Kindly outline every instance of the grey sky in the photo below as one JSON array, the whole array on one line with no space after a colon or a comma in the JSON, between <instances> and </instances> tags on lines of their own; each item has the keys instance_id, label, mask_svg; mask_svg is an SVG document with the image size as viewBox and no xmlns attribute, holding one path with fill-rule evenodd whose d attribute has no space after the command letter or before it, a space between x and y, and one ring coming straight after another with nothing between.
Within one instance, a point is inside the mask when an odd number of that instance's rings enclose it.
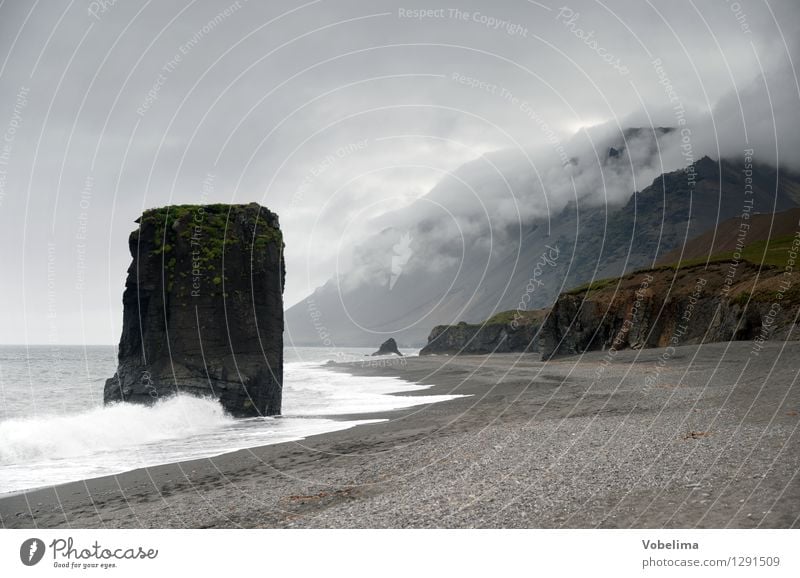
<instances>
[{"instance_id":1,"label":"grey sky","mask_svg":"<svg viewBox=\"0 0 800 578\"><path fill-rule=\"evenodd\" d=\"M108 2L4 2L0 7L0 248L2 254L0 343L113 343L119 339L123 282L130 260L126 239L143 208L173 203L258 201L279 213L287 244L287 306L297 302L333 274L343 239L358 240L367 229L366 219L410 204L460 165L496 149L552 147L554 138L565 141L579 128L605 122L675 124L666 77L694 125L698 152L736 154L744 143L725 132L745 116L757 157L775 162L774 143L779 143L779 161L798 168L798 88L790 56L796 67L800 9L796 2L746 1L571 2L564 4L519 0L452 3L323 1L305 3L244 1ZM431 10L420 19L413 10Z\"/></svg>"}]
</instances>

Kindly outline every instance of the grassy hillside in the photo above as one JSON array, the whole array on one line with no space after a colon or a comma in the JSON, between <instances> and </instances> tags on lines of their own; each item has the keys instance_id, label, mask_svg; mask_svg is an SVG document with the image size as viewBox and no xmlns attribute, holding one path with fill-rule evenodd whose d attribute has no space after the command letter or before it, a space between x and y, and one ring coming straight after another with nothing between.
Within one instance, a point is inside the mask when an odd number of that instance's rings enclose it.
<instances>
[{"instance_id":1,"label":"grassy hillside","mask_svg":"<svg viewBox=\"0 0 800 578\"><path fill-rule=\"evenodd\" d=\"M748 221L744 222L747 227L743 232L740 228L743 223L740 215L722 222L700 235L682 244L662 257L656 264L657 266L674 264L679 261L695 263L704 263L706 258L710 255L716 257L727 255L732 255L740 241L740 235L745 234L744 241L750 245L760 241L765 242L769 239L777 240L787 236L791 237L796 233L800 219L800 209L795 208L775 213L761 213L753 214Z\"/></svg>"},{"instance_id":2,"label":"grassy hillside","mask_svg":"<svg viewBox=\"0 0 800 578\"><path fill-rule=\"evenodd\" d=\"M745 261L757 265L772 267L785 267L787 263L795 235L783 235L775 238L753 242L745 246L740 253L740 261ZM622 277L622 280L636 274L647 271L674 270L727 261L734 261L736 251L724 251L708 257L699 257L659 266L653 269L641 269ZM605 289L618 283L621 278L608 278L604 279L597 279L564 292L571 295Z\"/></svg>"},{"instance_id":3,"label":"grassy hillside","mask_svg":"<svg viewBox=\"0 0 800 578\"><path fill-rule=\"evenodd\" d=\"M794 239L794 235L785 235L778 237L754 242L747 245L741 251L741 260L756 264L782 267L786 265L788 258L788 254ZM707 261L714 262L734 260L736 251L725 251L713 255L709 258L703 257L683 260L677 263L667 265L663 267L674 269L703 264Z\"/></svg>"}]
</instances>

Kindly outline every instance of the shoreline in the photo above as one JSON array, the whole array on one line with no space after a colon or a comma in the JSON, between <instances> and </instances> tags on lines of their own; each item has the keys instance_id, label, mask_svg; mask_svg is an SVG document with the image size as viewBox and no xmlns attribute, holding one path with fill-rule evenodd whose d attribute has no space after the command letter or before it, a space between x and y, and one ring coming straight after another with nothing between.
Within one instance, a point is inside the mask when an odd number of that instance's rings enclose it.
<instances>
[{"instance_id":1,"label":"shoreline","mask_svg":"<svg viewBox=\"0 0 800 578\"><path fill-rule=\"evenodd\" d=\"M665 350L623 351L600 372L604 351L540 362L536 354L495 354L490 356L410 357L399 363L346 362L324 368L362 376L389 376L432 387L399 395L465 394L471 396L385 412L334 417L338 420L388 419L288 442L235 451L211 458L172 463L0 497L1 524L7 528L107 527L116 528L193 527L711 527L800 527L799 388L794 383L800 352L799 342L770 342L759 357L748 357L749 341L678 347L659 377L663 384L642 392L641 383Z\"/></svg>"}]
</instances>

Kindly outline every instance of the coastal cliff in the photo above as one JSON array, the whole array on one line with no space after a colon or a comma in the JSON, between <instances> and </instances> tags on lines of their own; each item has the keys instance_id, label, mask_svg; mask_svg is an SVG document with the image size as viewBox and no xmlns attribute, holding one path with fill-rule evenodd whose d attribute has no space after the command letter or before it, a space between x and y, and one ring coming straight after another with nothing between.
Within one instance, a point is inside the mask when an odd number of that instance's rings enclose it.
<instances>
[{"instance_id":1,"label":"coastal cliff","mask_svg":"<svg viewBox=\"0 0 800 578\"><path fill-rule=\"evenodd\" d=\"M798 332L791 330L800 305L800 273L776 264L757 265L747 261L721 260L706 265L702 263L678 268L667 267L630 274L618 279L602 280L560 295L540 331L540 350L543 359L595 350L615 350L666 347L722 341L753 340L753 354L758 354L765 340L798 339Z\"/></svg>"},{"instance_id":2,"label":"coastal cliff","mask_svg":"<svg viewBox=\"0 0 800 578\"><path fill-rule=\"evenodd\" d=\"M529 311L509 311L500 313L480 324L469 324L464 322L454 325L442 325L434 327L429 336L427 345L420 351L420 355L482 354L512 352L538 352L538 332L544 318L547 314L548 309Z\"/></svg>"},{"instance_id":3,"label":"coastal cliff","mask_svg":"<svg viewBox=\"0 0 800 578\"><path fill-rule=\"evenodd\" d=\"M123 299L124 312L117 373L105 383L104 401L147 403L178 393L217 398L226 411L238 418L280 414L283 364L283 293L285 272L282 237L277 215L255 203L244 205L181 205L148 210L137 221L140 227L130 234L129 245L133 259L129 268Z\"/></svg>"}]
</instances>

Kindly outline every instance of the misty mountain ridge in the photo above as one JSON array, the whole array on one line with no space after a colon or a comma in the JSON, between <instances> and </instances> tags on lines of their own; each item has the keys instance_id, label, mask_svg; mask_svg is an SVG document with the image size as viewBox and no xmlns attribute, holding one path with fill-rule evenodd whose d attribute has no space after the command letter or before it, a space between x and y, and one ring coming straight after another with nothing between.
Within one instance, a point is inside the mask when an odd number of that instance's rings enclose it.
<instances>
[{"instance_id":1,"label":"misty mountain ridge","mask_svg":"<svg viewBox=\"0 0 800 578\"><path fill-rule=\"evenodd\" d=\"M667 127L614 129L604 126L582 131L560 149L500 151L486 154L443 177L431 191L410 205L373 219L374 235L354 246L347 260L350 266L286 312L287 338L297 345L372 346L393 335L402 346L424 345L432 326L481 321L500 311L548 307L560 292L593 279L618 276L633 269L651 266L663 255L724 220L742 213L744 180L741 162L704 157L688 166L680 152L680 133ZM758 164L753 169L753 212L771 212L797 206L797 179Z\"/></svg>"}]
</instances>

